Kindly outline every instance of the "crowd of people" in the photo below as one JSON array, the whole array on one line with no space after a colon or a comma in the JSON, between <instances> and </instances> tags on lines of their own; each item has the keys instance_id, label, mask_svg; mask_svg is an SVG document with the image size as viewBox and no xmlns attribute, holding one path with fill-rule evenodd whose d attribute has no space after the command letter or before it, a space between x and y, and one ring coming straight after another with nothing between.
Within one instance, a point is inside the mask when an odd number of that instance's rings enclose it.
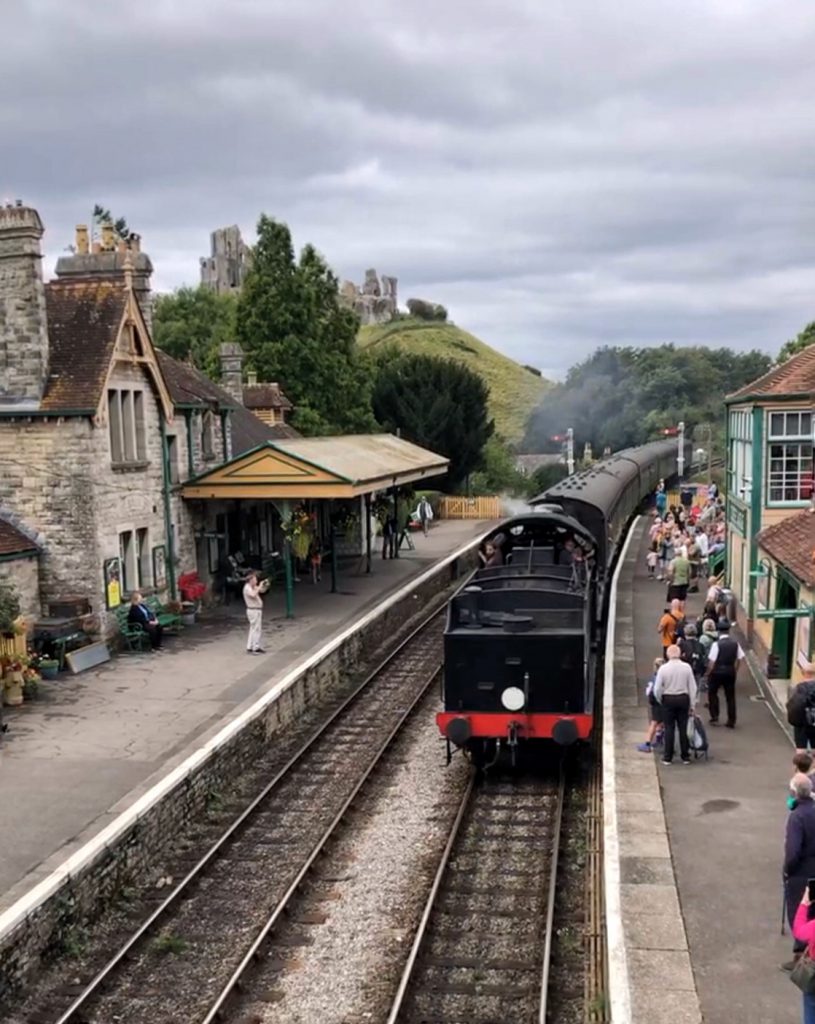
<instances>
[{"instance_id":1,"label":"crowd of people","mask_svg":"<svg viewBox=\"0 0 815 1024\"><path fill-rule=\"evenodd\" d=\"M737 722L736 682L745 654L737 640L732 637L728 609L729 596L718 577L709 573L710 558L724 546L724 507L714 488L703 505L691 508L669 504L662 484L656 495L647 554L647 576L667 584L666 603L656 628L662 650L646 687L649 710L649 730L637 749L646 754L662 749L662 764L673 764L677 733L682 764L691 765L692 746L707 750L706 732L699 711L707 708L707 724L735 729ZM815 759L810 751L815 749L815 665L809 663L788 704L788 719L793 728L796 747L789 789L783 867L785 909L794 940L792 958L780 966L791 974L803 995L803 1024L815 1024ZM688 593L699 593L705 585L702 614L691 616L686 605ZM720 722L722 693L726 711L724 723Z\"/></svg>"},{"instance_id":2,"label":"crowd of people","mask_svg":"<svg viewBox=\"0 0 815 1024\"><path fill-rule=\"evenodd\" d=\"M709 711L709 725L717 726L720 719L720 692L724 693L727 713L725 726L732 729L736 727L736 677L745 652L731 636L726 592L717 576L708 574L711 557L724 547L724 505L713 483L704 503L688 507L682 504L669 504L663 480L656 491L646 562L649 577L667 584L666 605L657 625L662 650L646 688L650 714L648 733L637 749L646 754L663 747L662 763L667 766L673 763L677 731L682 764L691 764L691 740L696 749L707 749L705 728L695 712L701 701ZM694 621L685 613L688 593L699 593L702 579L706 581L704 608Z\"/></svg>"}]
</instances>

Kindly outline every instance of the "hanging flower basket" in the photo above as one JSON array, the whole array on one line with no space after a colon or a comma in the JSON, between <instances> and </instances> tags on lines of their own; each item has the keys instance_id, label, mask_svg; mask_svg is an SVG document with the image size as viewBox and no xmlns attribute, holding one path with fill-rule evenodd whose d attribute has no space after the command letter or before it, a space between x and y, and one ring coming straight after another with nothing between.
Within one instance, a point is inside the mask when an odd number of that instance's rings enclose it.
<instances>
[{"instance_id":1,"label":"hanging flower basket","mask_svg":"<svg viewBox=\"0 0 815 1024\"><path fill-rule=\"evenodd\" d=\"M295 557L302 560L307 557L314 532L312 518L302 506L298 506L292 513L290 517L282 522L282 527L284 535L289 542Z\"/></svg>"}]
</instances>

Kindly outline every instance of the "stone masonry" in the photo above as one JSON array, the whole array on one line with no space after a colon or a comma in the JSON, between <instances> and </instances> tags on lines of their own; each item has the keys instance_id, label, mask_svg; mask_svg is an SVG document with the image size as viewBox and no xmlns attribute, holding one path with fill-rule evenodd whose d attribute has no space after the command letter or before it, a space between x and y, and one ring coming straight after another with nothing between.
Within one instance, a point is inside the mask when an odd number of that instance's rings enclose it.
<instances>
[{"instance_id":1,"label":"stone masonry","mask_svg":"<svg viewBox=\"0 0 815 1024\"><path fill-rule=\"evenodd\" d=\"M16 205L0 207L0 407L15 405L36 407L42 396L47 367L48 348L45 301L41 264L40 241L43 234L43 226L36 210L24 206L18 201Z\"/></svg>"},{"instance_id":2,"label":"stone masonry","mask_svg":"<svg viewBox=\"0 0 815 1024\"><path fill-rule=\"evenodd\" d=\"M377 324L389 322L398 313L397 287L398 282L396 277L381 276L381 284L375 268L366 270L364 284L359 288L351 281L344 281L340 290L340 299L357 313L363 325Z\"/></svg>"},{"instance_id":3,"label":"stone masonry","mask_svg":"<svg viewBox=\"0 0 815 1024\"><path fill-rule=\"evenodd\" d=\"M243 241L240 229L235 225L214 230L210 235L211 247L210 257L202 257L200 261L201 284L206 287L220 294L239 291L244 281L251 262L251 250Z\"/></svg>"}]
</instances>

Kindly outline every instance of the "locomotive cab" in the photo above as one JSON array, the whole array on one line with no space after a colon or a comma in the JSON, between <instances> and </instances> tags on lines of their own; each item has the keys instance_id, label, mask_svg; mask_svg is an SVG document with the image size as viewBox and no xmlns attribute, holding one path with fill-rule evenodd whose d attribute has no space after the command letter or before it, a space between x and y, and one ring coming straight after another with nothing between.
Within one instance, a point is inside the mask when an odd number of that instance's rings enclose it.
<instances>
[{"instance_id":1,"label":"locomotive cab","mask_svg":"<svg viewBox=\"0 0 815 1024\"><path fill-rule=\"evenodd\" d=\"M590 532L560 510L548 509L508 521L486 539L482 548L482 566L450 602L444 641L444 711L437 716L438 727L451 744L465 748L481 761L504 744L513 748L524 741L547 740L566 745L589 736L592 722L596 583L596 547Z\"/></svg>"}]
</instances>

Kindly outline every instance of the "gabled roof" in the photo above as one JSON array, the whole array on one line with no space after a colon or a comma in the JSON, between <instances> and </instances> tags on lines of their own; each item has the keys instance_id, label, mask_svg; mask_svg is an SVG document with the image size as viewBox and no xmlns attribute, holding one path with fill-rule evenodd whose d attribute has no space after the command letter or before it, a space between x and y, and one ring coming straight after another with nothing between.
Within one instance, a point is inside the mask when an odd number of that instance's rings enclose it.
<instances>
[{"instance_id":1,"label":"gabled roof","mask_svg":"<svg viewBox=\"0 0 815 1024\"><path fill-rule=\"evenodd\" d=\"M23 557L40 554L38 544L5 519L0 518L0 557L17 556Z\"/></svg>"},{"instance_id":2,"label":"gabled roof","mask_svg":"<svg viewBox=\"0 0 815 1024\"><path fill-rule=\"evenodd\" d=\"M281 389L277 382L267 383L248 384L243 386L243 397L245 407L249 409L269 409L292 410L292 404Z\"/></svg>"},{"instance_id":3,"label":"gabled roof","mask_svg":"<svg viewBox=\"0 0 815 1024\"><path fill-rule=\"evenodd\" d=\"M815 390L815 343L779 365L772 368L760 377L725 398L727 404L748 399L754 399L787 397L810 398Z\"/></svg>"},{"instance_id":4,"label":"gabled roof","mask_svg":"<svg viewBox=\"0 0 815 1024\"><path fill-rule=\"evenodd\" d=\"M182 486L182 494L188 498L263 498L268 499L347 498L445 474L449 459L394 436L382 434L300 438L267 442L189 481Z\"/></svg>"},{"instance_id":5,"label":"gabled roof","mask_svg":"<svg viewBox=\"0 0 815 1024\"><path fill-rule=\"evenodd\" d=\"M49 345L48 376L40 410L52 412L84 412L91 414L96 411L109 368L119 328L124 317L128 295L123 285L111 280L68 282L56 280L45 285Z\"/></svg>"},{"instance_id":6,"label":"gabled roof","mask_svg":"<svg viewBox=\"0 0 815 1024\"><path fill-rule=\"evenodd\" d=\"M216 406L223 409L233 408L236 403L232 397L202 372L193 366L168 355L160 349L156 349L156 355L173 403L175 407L195 406L203 408Z\"/></svg>"},{"instance_id":7,"label":"gabled roof","mask_svg":"<svg viewBox=\"0 0 815 1024\"><path fill-rule=\"evenodd\" d=\"M272 440L295 438L301 436L294 428L284 424L276 425L267 424L249 410L237 404L230 394L195 367L172 357L160 350L156 350L159 364L175 407L186 407L209 408L230 411L232 447L233 457Z\"/></svg>"},{"instance_id":8,"label":"gabled roof","mask_svg":"<svg viewBox=\"0 0 815 1024\"><path fill-rule=\"evenodd\" d=\"M802 512L788 516L778 523L765 528L757 536L758 544L797 578L810 587L815 586L815 510L809 509Z\"/></svg>"}]
</instances>

